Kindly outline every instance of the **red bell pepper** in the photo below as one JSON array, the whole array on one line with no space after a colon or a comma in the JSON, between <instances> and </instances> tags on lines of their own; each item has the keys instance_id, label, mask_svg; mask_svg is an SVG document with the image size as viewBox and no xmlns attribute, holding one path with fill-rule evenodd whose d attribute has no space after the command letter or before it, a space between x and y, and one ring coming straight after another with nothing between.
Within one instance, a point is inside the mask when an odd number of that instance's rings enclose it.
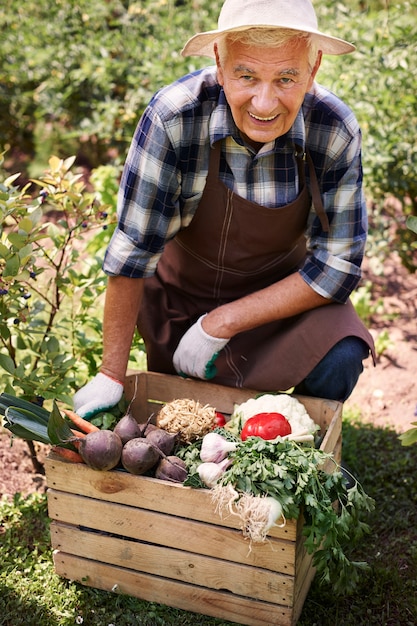
<instances>
[{"instance_id":1,"label":"red bell pepper","mask_svg":"<svg viewBox=\"0 0 417 626\"><path fill-rule=\"evenodd\" d=\"M266 440L272 440L279 436L283 436L291 434L292 430L289 421L282 414L274 412L269 412L267 413L259 413L247 420L240 434L242 441L244 441L251 436L259 437Z\"/></svg>"}]
</instances>

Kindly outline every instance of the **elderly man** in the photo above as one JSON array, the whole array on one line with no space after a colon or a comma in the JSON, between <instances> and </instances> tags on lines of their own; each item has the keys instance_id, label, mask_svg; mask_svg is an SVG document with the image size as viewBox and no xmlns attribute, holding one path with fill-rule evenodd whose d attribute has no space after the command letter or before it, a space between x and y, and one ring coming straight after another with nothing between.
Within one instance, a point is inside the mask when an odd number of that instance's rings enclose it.
<instances>
[{"instance_id":1,"label":"elderly man","mask_svg":"<svg viewBox=\"0 0 417 626\"><path fill-rule=\"evenodd\" d=\"M356 314L348 297L359 282L367 230L367 218L362 189L361 134L353 113L341 100L314 81L323 55L353 52L353 45L319 31L311 0L225 0L216 30L195 35L186 43L182 54L214 56L215 65L183 77L155 94L139 122L124 169L119 198L118 225L106 253L104 268L109 277L104 314L104 352L101 372L75 395L74 406L85 417L116 404L120 397L136 324L146 344L149 370L212 380L223 385L282 391L294 387L297 392L344 401L351 394L374 343Z\"/></svg>"}]
</instances>

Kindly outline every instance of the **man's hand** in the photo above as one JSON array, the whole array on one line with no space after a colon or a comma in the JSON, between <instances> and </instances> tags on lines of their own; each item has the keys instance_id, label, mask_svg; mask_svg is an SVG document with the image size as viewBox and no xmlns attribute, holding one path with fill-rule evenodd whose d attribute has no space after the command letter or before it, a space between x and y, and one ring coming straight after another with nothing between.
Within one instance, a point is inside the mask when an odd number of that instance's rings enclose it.
<instances>
[{"instance_id":1,"label":"man's hand","mask_svg":"<svg viewBox=\"0 0 417 626\"><path fill-rule=\"evenodd\" d=\"M216 374L216 368L214 364L219 352L225 347L229 339L213 337L205 332L202 327L202 321L205 316L203 315L183 336L173 356L173 363L176 370L179 374L207 380L213 378Z\"/></svg>"},{"instance_id":2,"label":"man's hand","mask_svg":"<svg viewBox=\"0 0 417 626\"><path fill-rule=\"evenodd\" d=\"M75 412L83 418L90 418L100 411L104 411L113 407L120 401L123 393L123 385L118 381L100 372L86 385L76 392L73 399Z\"/></svg>"}]
</instances>

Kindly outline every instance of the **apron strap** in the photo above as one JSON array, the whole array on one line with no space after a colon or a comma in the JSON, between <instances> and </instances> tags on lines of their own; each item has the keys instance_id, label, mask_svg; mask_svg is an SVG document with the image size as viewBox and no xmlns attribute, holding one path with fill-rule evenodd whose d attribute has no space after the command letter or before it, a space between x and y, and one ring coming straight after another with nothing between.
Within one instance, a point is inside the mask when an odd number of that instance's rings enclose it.
<instances>
[{"instance_id":1,"label":"apron strap","mask_svg":"<svg viewBox=\"0 0 417 626\"><path fill-rule=\"evenodd\" d=\"M310 188L312 197L313 205L321 223L323 231L328 233L330 231L330 227L327 214L325 212L319 187L316 173L313 161L310 154L308 150L306 150L306 157L309 169L310 177Z\"/></svg>"}]
</instances>

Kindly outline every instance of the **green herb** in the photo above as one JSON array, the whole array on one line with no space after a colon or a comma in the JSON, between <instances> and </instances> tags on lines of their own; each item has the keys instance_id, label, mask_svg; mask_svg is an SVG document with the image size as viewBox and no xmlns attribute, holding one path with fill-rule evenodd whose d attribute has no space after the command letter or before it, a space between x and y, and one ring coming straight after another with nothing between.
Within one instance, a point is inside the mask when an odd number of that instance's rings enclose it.
<instances>
[{"instance_id":1,"label":"green herb","mask_svg":"<svg viewBox=\"0 0 417 626\"><path fill-rule=\"evenodd\" d=\"M332 583L334 593L350 593L358 581L360 571L366 568L368 564L350 560L349 553L354 544L369 530L367 524L360 518L374 509L374 502L355 479L353 488L347 489L344 475L336 462L333 473L326 473L320 468L334 456L319 449L289 441L273 443L253 436L244 442L240 442L236 450L229 455L232 464L218 481L221 486L231 485L239 494L248 493L257 496L271 496L280 502L286 519L296 518L303 514L304 522L303 532L307 551L313 555L313 562L320 580ZM199 442L181 451L189 471L188 486L201 487L196 477L196 469L201 461L199 457Z\"/></svg>"}]
</instances>

